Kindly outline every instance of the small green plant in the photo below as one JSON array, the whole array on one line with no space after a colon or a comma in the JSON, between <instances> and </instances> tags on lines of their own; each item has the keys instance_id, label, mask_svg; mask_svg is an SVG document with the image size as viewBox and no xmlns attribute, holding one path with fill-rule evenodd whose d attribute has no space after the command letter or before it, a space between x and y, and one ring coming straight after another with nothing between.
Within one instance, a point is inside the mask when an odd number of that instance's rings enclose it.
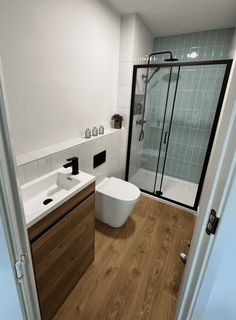
<instances>
[{"instance_id":1,"label":"small green plant","mask_svg":"<svg viewBox=\"0 0 236 320\"><path fill-rule=\"evenodd\" d=\"M123 116L122 116L119 114L114 114L111 119L112 120L119 122L122 122L123 120Z\"/></svg>"}]
</instances>

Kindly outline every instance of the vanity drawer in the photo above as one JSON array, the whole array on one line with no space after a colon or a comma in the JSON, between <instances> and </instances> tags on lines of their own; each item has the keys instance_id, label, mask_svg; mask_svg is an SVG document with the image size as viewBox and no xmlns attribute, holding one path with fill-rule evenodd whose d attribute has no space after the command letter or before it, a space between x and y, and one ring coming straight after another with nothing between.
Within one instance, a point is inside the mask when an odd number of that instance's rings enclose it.
<instances>
[{"instance_id":1,"label":"vanity drawer","mask_svg":"<svg viewBox=\"0 0 236 320\"><path fill-rule=\"evenodd\" d=\"M94 219L94 212L95 196L94 193L75 208L35 241L31 245L37 287L42 317L43 320L47 320L52 319L55 314L85 271L94 259L94 236L95 232Z\"/></svg>"},{"instance_id":2,"label":"vanity drawer","mask_svg":"<svg viewBox=\"0 0 236 320\"><path fill-rule=\"evenodd\" d=\"M95 192L95 183L92 183L83 190L74 196L59 207L50 213L45 217L38 222L36 223L28 229L28 235L30 242L32 242L45 232L58 221L64 216L77 206L89 196L93 193Z\"/></svg>"}]
</instances>

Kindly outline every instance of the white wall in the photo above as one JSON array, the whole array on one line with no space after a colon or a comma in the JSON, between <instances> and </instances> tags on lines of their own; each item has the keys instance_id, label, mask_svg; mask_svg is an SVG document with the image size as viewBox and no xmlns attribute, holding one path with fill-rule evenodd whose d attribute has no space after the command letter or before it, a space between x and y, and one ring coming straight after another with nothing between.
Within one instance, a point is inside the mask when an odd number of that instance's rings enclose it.
<instances>
[{"instance_id":1,"label":"white wall","mask_svg":"<svg viewBox=\"0 0 236 320\"><path fill-rule=\"evenodd\" d=\"M24 153L80 136L86 127L102 124L110 127L110 118L116 107L120 34L120 16L107 4L101 0L21 0L2 0L0 11L0 54L2 58L11 118L13 136L16 154Z\"/></svg>"},{"instance_id":2,"label":"white wall","mask_svg":"<svg viewBox=\"0 0 236 320\"><path fill-rule=\"evenodd\" d=\"M124 126L126 130L126 142L121 151L124 155L123 160L123 166L125 170L126 160L127 144L131 99L132 77L134 64L142 64L147 62L146 55L149 55L153 49L153 35L137 14L130 14L122 17L121 22L120 56L119 63L118 95L117 100L117 112L124 116ZM131 154L132 158L130 161L131 164L130 169L131 174L134 174L136 169L140 167L141 160L140 151L142 148L142 143L136 139L139 136L140 126L133 125L133 132L135 139L132 140L132 150ZM134 123L142 117L139 116L135 116Z\"/></svg>"}]
</instances>

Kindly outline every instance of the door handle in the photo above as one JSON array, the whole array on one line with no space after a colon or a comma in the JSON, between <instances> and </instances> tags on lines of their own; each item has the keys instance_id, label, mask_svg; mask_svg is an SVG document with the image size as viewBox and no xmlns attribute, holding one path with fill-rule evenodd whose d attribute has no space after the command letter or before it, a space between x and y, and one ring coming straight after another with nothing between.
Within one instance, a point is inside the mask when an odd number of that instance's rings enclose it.
<instances>
[{"instance_id":1,"label":"door handle","mask_svg":"<svg viewBox=\"0 0 236 320\"><path fill-rule=\"evenodd\" d=\"M166 144L167 140L168 131L166 131L164 137L164 144Z\"/></svg>"}]
</instances>

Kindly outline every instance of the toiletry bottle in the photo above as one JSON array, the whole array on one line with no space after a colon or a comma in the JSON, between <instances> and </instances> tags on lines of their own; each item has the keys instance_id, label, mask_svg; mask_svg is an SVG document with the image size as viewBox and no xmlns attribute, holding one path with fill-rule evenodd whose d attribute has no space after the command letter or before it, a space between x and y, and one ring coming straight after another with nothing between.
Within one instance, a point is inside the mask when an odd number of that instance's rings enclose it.
<instances>
[{"instance_id":1,"label":"toiletry bottle","mask_svg":"<svg viewBox=\"0 0 236 320\"><path fill-rule=\"evenodd\" d=\"M85 137L86 139L91 138L91 130L87 128L85 131Z\"/></svg>"},{"instance_id":2,"label":"toiletry bottle","mask_svg":"<svg viewBox=\"0 0 236 320\"><path fill-rule=\"evenodd\" d=\"M98 135L98 131L97 127L93 127L92 132L92 136L97 136Z\"/></svg>"},{"instance_id":3,"label":"toiletry bottle","mask_svg":"<svg viewBox=\"0 0 236 320\"><path fill-rule=\"evenodd\" d=\"M104 134L104 128L101 124L101 126L99 126L99 134Z\"/></svg>"}]
</instances>

